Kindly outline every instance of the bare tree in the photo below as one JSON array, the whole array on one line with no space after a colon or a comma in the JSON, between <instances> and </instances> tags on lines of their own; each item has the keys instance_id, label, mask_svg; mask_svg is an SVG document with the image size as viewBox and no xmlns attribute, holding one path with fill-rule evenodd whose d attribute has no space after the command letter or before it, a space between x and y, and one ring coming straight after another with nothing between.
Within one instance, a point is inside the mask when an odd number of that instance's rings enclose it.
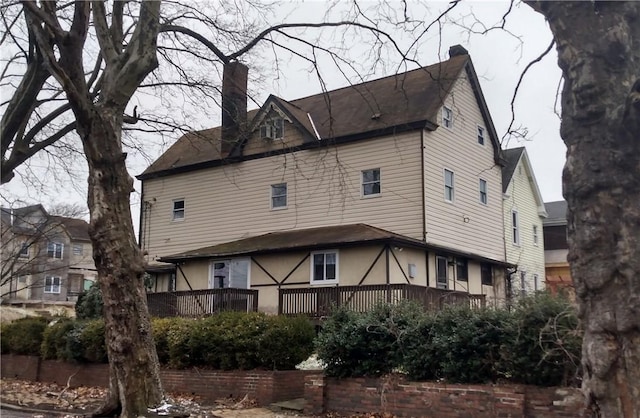
<instances>
[{"instance_id":1,"label":"bare tree","mask_svg":"<svg viewBox=\"0 0 640 418\"><path fill-rule=\"evenodd\" d=\"M238 59L245 57L261 42L289 50L277 37L295 41L311 50L309 57L290 50L317 67L316 54L331 52L304 38L296 32L303 28L339 28L372 33L374 46L381 48L385 41L398 49L392 39L372 22L352 20L318 23L282 24L260 30L241 10L236 10L235 19L224 18L229 6L225 3L204 13L199 7L167 1L161 10L161 2L116 1L109 5L103 1L58 3L54 1L33 2L25 0L18 4L3 4L1 16L6 29L2 41L9 44L14 55L10 57L1 76L5 84L14 87L12 98L3 104L5 111L1 122L2 182L10 181L18 168L40 151L66 158L73 147L72 131L78 134L88 166L88 204L90 211L90 235L103 298L107 348L110 367L110 383L106 402L95 415L111 415L118 410L123 417L144 415L149 407L158 405L164 400L143 285L144 267L142 253L136 244L128 199L134 186L125 166L123 123L136 123L144 131L145 123L153 126L153 132L183 128L168 118L147 119L133 110L132 115L125 115L126 106L139 88L163 89L190 87L192 100L212 94L211 74L205 77L179 54L196 61L236 68ZM172 70L152 73L158 66L159 59ZM234 108L223 109L223 117L236 117ZM167 81L166 73L178 76ZM221 45L232 51L223 53Z\"/></svg>"},{"instance_id":2,"label":"bare tree","mask_svg":"<svg viewBox=\"0 0 640 418\"><path fill-rule=\"evenodd\" d=\"M133 237L129 204L132 182L125 165L123 122L137 122L135 129L144 130L147 125L162 132L187 128L170 118L152 118L134 111L125 116L125 109L135 92L145 88L168 90L172 87L191 87L192 96L181 94L185 105L191 98L212 100L221 76L210 70L217 64L231 64L249 55L260 42L298 56L318 71L316 55L326 51L315 39L306 39L296 30L321 26L372 34L374 55L385 44L400 53L398 46L353 2L353 19L317 24L284 24L260 30L260 20L248 21L249 13L237 13L238 19L224 19L226 3L205 12L198 7L167 1L161 11L159 2L112 2L109 12L103 1L65 3L25 1L18 5L3 4L1 16L6 29L1 41L15 46L7 63L18 65L1 73L2 81L15 87L14 94L4 105L1 127L2 183L10 180L16 170L38 151L66 153L73 130L78 133L89 168L89 203L94 254L104 297L111 376L109 393L103 414L121 409L124 416L143 414L148 406L160 403L162 395L144 295L142 257ZM640 257L637 240L640 235L640 149L640 83L637 72L640 65L639 2L532 2L527 3L547 18L554 36L564 80L561 132L569 151L563 186L569 207L570 259L586 331L583 360L586 376L584 384L590 405L603 416L637 416L640 399L640 309ZM457 0L432 22L419 25L408 16L408 5L403 3L403 13L394 13L389 6L377 9L384 20L411 28L417 41L433 27L438 28ZM167 73L153 72L160 61L173 69ZM302 55L289 45L291 41L311 52ZM398 54L403 61L412 61L409 53Z\"/></svg>"},{"instance_id":3,"label":"bare tree","mask_svg":"<svg viewBox=\"0 0 640 418\"><path fill-rule=\"evenodd\" d=\"M584 388L590 405L599 417L640 417L640 246L638 241L640 236L640 71L640 2L526 2L546 17L556 41L559 65L563 73L561 136L567 146L567 160L563 177L564 194L568 205L569 259L581 316L586 327L583 348Z\"/></svg>"}]
</instances>

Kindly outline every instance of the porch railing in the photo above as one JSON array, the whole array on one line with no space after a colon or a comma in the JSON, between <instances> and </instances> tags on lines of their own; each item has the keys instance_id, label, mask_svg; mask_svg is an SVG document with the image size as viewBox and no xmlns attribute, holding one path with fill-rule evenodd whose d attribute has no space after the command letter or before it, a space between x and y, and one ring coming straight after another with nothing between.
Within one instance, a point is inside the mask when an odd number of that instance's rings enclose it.
<instances>
[{"instance_id":1,"label":"porch railing","mask_svg":"<svg viewBox=\"0 0 640 418\"><path fill-rule=\"evenodd\" d=\"M427 310L441 310L445 305L464 304L474 308L484 307L486 303L485 295L474 295L463 292L406 284L377 285L345 286L305 288L282 288L279 292L279 314L304 314L316 318L329 315L333 308L346 306L350 310L362 312L370 309L380 302L394 303L404 300L411 300L420 304Z\"/></svg>"},{"instance_id":2,"label":"porch railing","mask_svg":"<svg viewBox=\"0 0 640 418\"><path fill-rule=\"evenodd\" d=\"M221 289L209 289L171 292L148 293L147 298L150 315L157 317L169 317L173 316L190 317L206 316L225 311L257 311L258 307L258 290L227 288Z\"/></svg>"}]
</instances>

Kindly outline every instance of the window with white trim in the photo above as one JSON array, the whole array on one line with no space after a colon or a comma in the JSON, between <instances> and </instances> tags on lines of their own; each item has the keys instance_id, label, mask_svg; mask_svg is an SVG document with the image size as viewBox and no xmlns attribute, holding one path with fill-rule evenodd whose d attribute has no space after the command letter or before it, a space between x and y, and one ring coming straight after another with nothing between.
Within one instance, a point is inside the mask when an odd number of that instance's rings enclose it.
<instances>
[{"instance_id":1,"label":"window with white trim","mask_svg":"<svg viewBox=\"0 0 640 418\"><path fill-rule=\"evenodd\" d=\"M260 127L260 134L261 138L266 139L282 139L284 131L284 118L271 118L263 121Z\"/></svg>"},{"instance_id":2,"label":"window with white trim","mask_svg":"<svg viewBox=\"0 0 640 418\"><path fill-rule=\"evenodd\" d=\"M314 252L311 255L311 283L315 284L338 283L338 253L335 249L330 251Z\"/></svg>"},{"instance_id":3,"label":"window with white trim","mask_svg":"<svg viewBox=\"0 0 640 418\"><path fill-rule=\"evenodd\" d=\"M452 111L449 107L445 106L442 109L442 125L450 130L453 126L453 113Z\"/></svg>"},{"instance_id":4,"label":"window with white trim","mask_svg":"<svg viewBox=\"0 0 640 418\"><path fill-rule=\"evenodd\" d=\"M59 294L61 289L61 277L57 276L46 276L45 279L44 293L57 294Z\"/></svg>"},{"instance_id":5,"label":"window with white trim","mask_svg":"<svg viewBox=\"0 0 640 418\"><path fill-rule=\"evenodd\" d=\"M538 236L538 227L537 225L533 225L532 228L533 238L533 242L534 246L538 246L539 239Z\"/></svg>"},{"instance_id":6,"label":"window with white trim","mask_svg":"<svg viewBox=\"0 0 640 418\"><path fill-rule=\"evenodd\" d=\"M448 169L444 169L444 194L445 200L449 202L453 202L454 198L454 172Z\"/></svg>"},{"instance_id":7,"label":"window with white trim","mask_svg":"<svg viewBox=\"0 0 640 418\"><path fill-rule=\"evenodd\" d=\"M480 178L479 183L479 195L480 201L481 203L486 205L488 202L487 185L487 181Z\"/></svg>"},{"instance_id":8,"label":"window with white trim","mask_svg":"<svg viewBox=\"0 0 640 418\"><path fill-rule=\"evenodd\" d=\"M22 243L20 249L18 256L20 258L29 258L30 252L30 247L28 243Z\"/></svg>"},{"instance_id":9,"label":"window with white trim","mask_svg":"<svg viewBox=\"0 0 640 418\"><path fill-rule=\"evenodd\" d=\"M380 168L364 170L362 172L362 196L372 196L379 195L381 191L381 187Z\"/></svg>"},{"instance_id":10,"label":"window with white trim","mask_svg":"<svg viewBox=\"0 0 640 418\"><path fill-rule=\"evenodd\" d=\"M277 184L271 185L271 209L285 209L287 206L287 183L281 183Z\"/></svg>"},{"instance_id":11,"label":"window with white trim","mask_svg":"<svg viewBox=\"0 0 640 418\"><path fill-rule=\"evenodd\" d=\"M185 216L185 200L183 199L178 199L173 201L172 218L175 221L179 221L184 220Z\"/></svg>"},{"instance_id":12,"label":"window with white trim","mask_svg":"<svg viewBox=\"0 0 640 418\"><path fill-rule=\"evenodd\" d=\"M63 243L55 242L49 242L48 245L47 249L47 253L49 258L62 259L63 257L63 251L64 245Z\"/></svg>"},{"instance_id":13,"label":"window with white trim","mask_svg":"<svg viewBox=\"0 0 640 418\"><path fill-rule=\"evenodd\" d=\"M484 145L485 141L485 128L480 126L477 126L477 140L478 144L483 145Z\"/></svg>"},{"instance_id":14,"label":"window with white trim","mask_svg":"<svg viewBox=\"0 0 640 418\"><path fill-rule=\"evenodd\" d=\"M520 245L519 234L519 220L518 211L514 209L513 209L511 213L511 219L512 239L512 243L515 245Z\"/></svg>"}]
</instances>

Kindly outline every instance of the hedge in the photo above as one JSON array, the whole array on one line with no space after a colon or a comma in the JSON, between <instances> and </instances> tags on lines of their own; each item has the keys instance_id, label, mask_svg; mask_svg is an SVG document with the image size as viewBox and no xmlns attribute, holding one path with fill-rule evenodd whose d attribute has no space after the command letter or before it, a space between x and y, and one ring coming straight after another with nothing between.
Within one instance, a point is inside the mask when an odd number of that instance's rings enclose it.
<instances>
[{"instance_id":1,"label":"hedge","mask_svg":"<svg viewBox=\"0 0 640 418\"><path fill-rule=\"evenodd\" d=\"M439 312L425 313L411 303L403 302L391 305L381 305L367 313L356 313L341 309L336 310L327 320L317 339L318 356L327 366L325 371L328 375L339 377L380 376L395 370L404 372L411 380L427 380L440 379L453 383L485 383L507 380L512 382L548 386L576 384L578 380L582 337L575 311L568 301L541 292L534 297L526 298L509 311L502 309L471 310L467 307L449 307Z\"/></svg>"},{"instance_id":2,"label":"hedge","mask_svg":"<svg viewBox=\"0 0 640 418\"><path fill-rule=\"evenodd\" d=\"M162 364L177 368L196 367L207 367L217 369L252 369L257 368L281 370L294 370L295 365L308 358L314 347L315 331L313 325L307 318L295 317L271 316L261 313L228 312L200 319L168 318L151 320L159 360ZM2 353L40 355L45 359L52 359L83 363L88 362L107 362L106 349L104 339L105 327L102 319L88 320L57 319L48 325L43 318L27 318L1 327Z\"/></svg>"}]
</instances>

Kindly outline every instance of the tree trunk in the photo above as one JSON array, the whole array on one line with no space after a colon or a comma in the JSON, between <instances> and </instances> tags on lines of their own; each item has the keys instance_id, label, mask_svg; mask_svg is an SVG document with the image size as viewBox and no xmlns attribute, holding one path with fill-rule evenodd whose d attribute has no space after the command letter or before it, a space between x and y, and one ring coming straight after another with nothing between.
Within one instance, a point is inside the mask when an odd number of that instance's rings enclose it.
<instances>
[{"instance_id":1,"label":"tree trunk","mask_svg":"<svg viewBox=\"0 0 640 418\"><path fill-rule=\"evenodd\" d=\"M104 406L93 415L100 416L113 415L119 411L122 417L135 417L146 415L149 407L158 406L164 397L159 376L159 366L152 333L143 281L144 267L142 254L135 240L130 208L130 194L133 189L133 181L126 168L120 140L122 112L97 105L93 111L89 126L78 126L89 167L88 202L91 218L89 231L93 246L93 253L103 298L107 348L110 367L110 383L108 397Z\"/></svg>"},{"instance_id":2,"label":"tree trunk","mask_svg":"<svg viewBox=\"0 0 640 418\"><path fill-rule=\"evenodd\" d=\"M640 2L598 2L529 2L531 6L547 18L557 44L558 61L564 77L561 135L567 146L567 160L563 177L564 194L568 205L569 260L585 334L583 345L583 386L589 406L596 416L639 418L640 414L640 248L637 241L640 236Z\"/></svg>"}]
</instances>

